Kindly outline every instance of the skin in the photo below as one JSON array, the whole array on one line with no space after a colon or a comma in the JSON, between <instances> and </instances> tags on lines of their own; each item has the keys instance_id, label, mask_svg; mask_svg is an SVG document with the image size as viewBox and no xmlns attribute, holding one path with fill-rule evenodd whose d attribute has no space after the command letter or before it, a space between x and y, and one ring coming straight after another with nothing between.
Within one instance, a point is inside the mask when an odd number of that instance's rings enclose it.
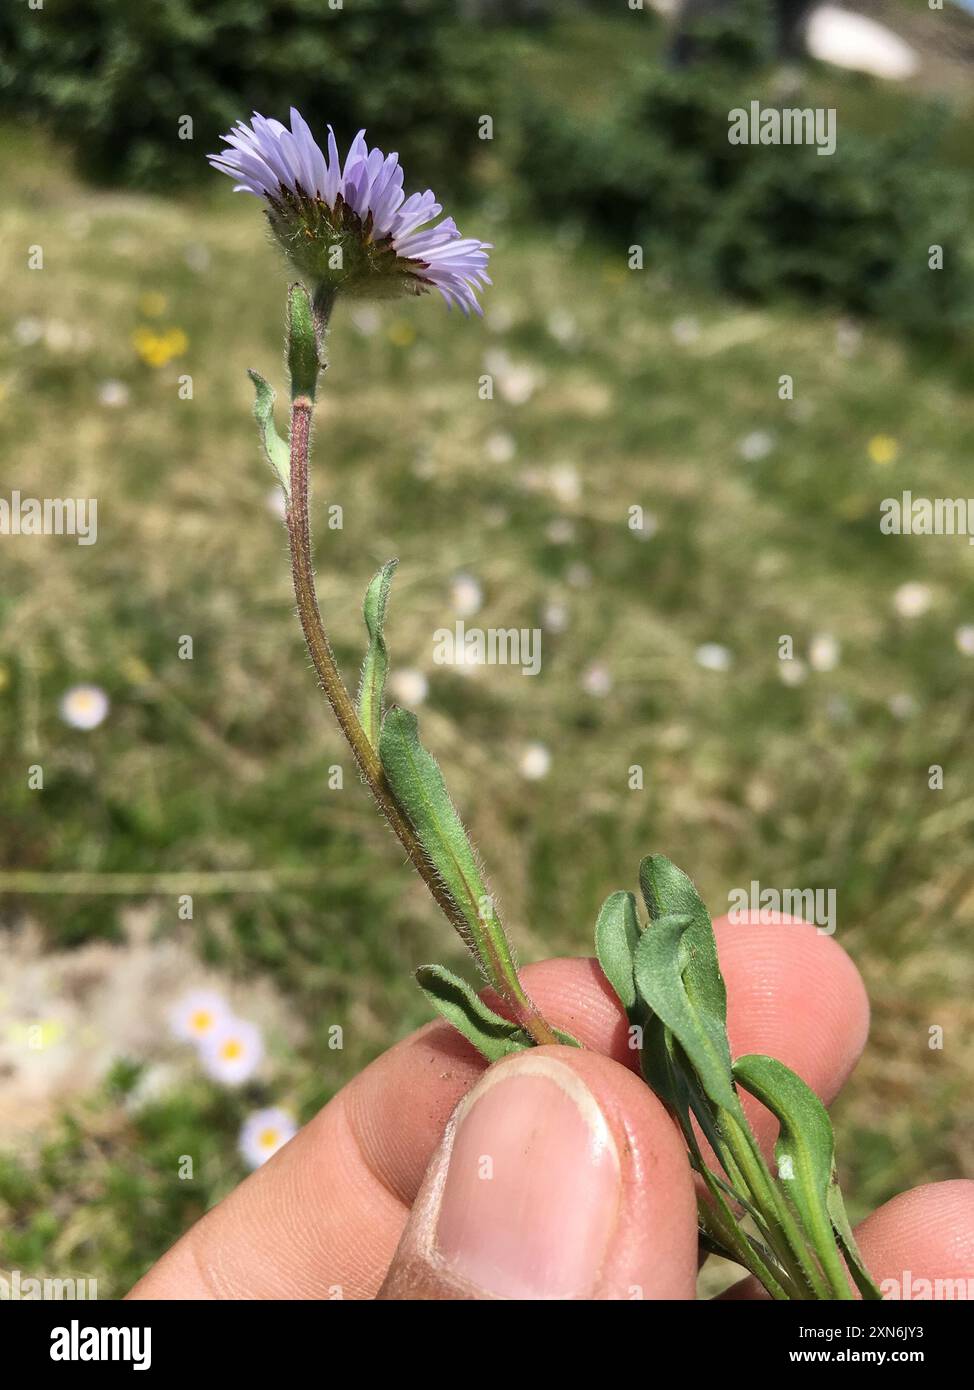
<instances>
[{"instance_id":1,"label":"skin","mask_svg":"<svg viewBox=\"0 0 974 1390\"><path fill-rule=\"evenodd\" d=\"M422 1200L411 1224L410 1216L452 1111L487 1069L477 1053L445 1024L435 1021L390 1049L355 1078L284 1148L186 1233L132 1289L132 1299L477 1298L478 1291L460 1287L425 1257L417 1237ZM624 1299L635 1284L649 1297L693 1299L698 1245L691 1182L681 1137L663 1107L634 1073L637 1058L627 1046L625 1020L595 961L559 958L525 968L524 985L549 1022L577 1036L586 1052L558 1046L536 1049L574 1071L597 1100L622 1159L622 1207L593 1296ZM835 940L806 925L731 924L723 920L714 923L721 965L728 989L732 1053L764 1052L791 1066L830 1104L855 1067L867 1039L868 1000L856 966ZM855 1232L866 1263L876 1280L901 1277L954 1279L974 1276L974 1182L956 1181L921 1186L895 1198L873 1213ZM751 1120L767 1152L773 1144L776 1124L755 1104ZM722 1297L760 1299L764 1291L747 1278Z\"/></svg>"}]
</instances>

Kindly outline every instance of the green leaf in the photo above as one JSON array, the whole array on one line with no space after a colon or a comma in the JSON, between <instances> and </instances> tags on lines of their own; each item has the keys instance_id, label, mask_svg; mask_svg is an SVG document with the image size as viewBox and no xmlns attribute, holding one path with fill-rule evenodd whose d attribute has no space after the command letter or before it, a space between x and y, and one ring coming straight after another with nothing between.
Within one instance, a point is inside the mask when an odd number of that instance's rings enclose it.
<instances>
[{"instance_id":1,"label":"green leaf","mask_svg":"<svg viewBox=\"0 0 974 1390\"><path fill-rule=\"evenodd\" d=\"M467 983L441 965L427 965L419 968L415 973L419 986L437 1011L492 1063L509 1054L534 1046L531 1037L517 1025L493 1012Z\"/></svg>"},{"instance_id":2,"label":"green leaf","mask_svg":"<svg viewBox=\"0 0 974 1390\"><path fill-rule=\"evenodd\" d=\"M379 740L379 755L385 775L396 797L407 814L430 861L460 913L463 925L457 924L463 938L474 955L488 982L505 998L524 1001L511 949L466 832L451 800L437 763L419 741L417 719L412 713L393 706L383 720Z\"/></svg>"},{"instance_id":3,"label":"green leaf","mask_svg":"<svg viewBox=\"0 0 974 1390\"><path fill-rule=\"evenodd\" d=\"M294 283L288 288L287 345L288 364L291 380L291 400L303 395L314 401L320 366L312 306L307 292L301 283Z\"/></svg>"},{"instance_id":4,"label":"green leaf","mask_svg":"<svg viewBox=\"0 0 974 1390\"><path fill-rule=\"evenodd\" d=\"M636 957L636 989L656 1017L646 1020L642 1062L644 1075L663 1100L672 1105L678 1099L672 1092L672 1062L667 1060L670 1050L658 1021L671 1029L693 1066L699 1070L702 1089L716 1105L736 1106L731 1076L729 1046L726 1035L726 991L720 969L709 913L688 876L663 855L644 857L639 870L640 886L651 921L641 938ZM682 928L667 927L663 938L653 939L659 922L678 918L683 922ZM661 991L662 1007L657 1009L652 997ZM677 1017L680 1027L669 1021ZM706 1058L706 1072L700 1069Z\"/></svg>"},{"instance_id":5,"label":"green leaf","mask_svg":"<svg viewBox=\"0 0 974 1390\"><path fill-rule=\"evenodd\" d=\"M383 696L388 666L388 656L383 634L386 606L393 576L398 560L392 560L382 567L371 581L365 596L363 611L370 641L361 676L357 705L360 722L371 744L375 747L378 742L382 719Z\"/></svg>"},{"instance_id":6,"label":"green leaf","mask_svg":"<svg viewBox=\"0 0 974 1390\"><path fill-rule=\"evenodd\" d=\"M725 996L719 971L707 969L708 961L695 958L694 919L688 912L658 916L641 935L635 954L635 980L637 991L662 1024L673 1033L698 1076L704 1091L714 1104L738 1113L739 1103L733 1086L730 1053L725 1024Z\"/></svg>"},{"instance_id":7,"label":"green leaf","mask_svg":"<svg viewBox=\"0 0 974 1390\"><path fill-rule=\"evenodd\" d=\"M715 1034L726 1030L726 990L719 964L715 939L708 911L688 876L663 855L647 856L640 865L640 884L651 922L665 915L686 915L688 922L682 947L685 963L684 976L687 993L696 1012L708 1018Z\"/></svg>"},{"instance_id":8,"label":"green leaf","mask_svg":"<svg viewBox=\"0 0 974 1390\"><path fill-rule=\"evenodd\" d=\"M828 1194L833 1181L834 1165L834 1136L827 1110L819 1098L796 1073L776 1059L759 1055L747 1055L736 1060L733 1070L736 1081L764 1105L780 1122L780 1134L775 1146L779 1182L798 1213L805 1231L837 1296L852 1297L840 1258L828 1205Z\"/></svg>"},{"instance_id":9,"label":"green leaf","mask_svg":"<svg viewBox=\"0 0 974 1390\"><path fill-rule=\"evenodd\" d=\"M750 1054L738 1058L733 1065L734 1076L738 1083L772 1112L780 1123L780 1134L774 1150L781 1180L785 1184L804 1221L812 1213L825 1215L825 1196L831 1179L834 1155L834 1139L830 1120L823 1103L799 1076L778 1060L766 1056Z\"/></svg>"},{"instance_id":10,"label":"green leaf","mask_svg":"<svg viewBox=\"0 0 974 1390\"><path fill-rule=\"evenodd\" d=\"M527 1031L489 1008L469 984L443 966L431 965L418 968L414 975L424 993L439 1013L476 1047L490 1063L510 1053L530 1048L536 1045ZM578 1041L568 1033L554 1029L559 1041L565 1045L579 1047Z\"/></svg>"},{"instance_id":11,"label":"green leaf","mask_svg":"<svg viewBox=\"0 0 974 1390\"><path fill-rule=\"evenodd\" d=\"M257 421L266 458L273 468L283 487L286 498L290 498L290 456L288 444L278 435L273 417L273 406L277 395L268 382L252 368L247 372L255 387L254 415Z\"/></svg>"},{"instance_id":12,"label":"green leaf","mask_svg":"<svg viewBox=\"0 0 974 1390\"><path fill-rule=\"evenodd\" d=\"M630 892L616 891L607 898L598 916L595 933L596 953L603 972L632 1021L637 999L634 977L634 958L640 935L640 929L636 911L635 896Z\"/></svg>"},{"instance_id":13,"label":"green leaf","mask_svg":"<svg viewBox=\"0 0 974 1390\"><path fill-rule=\"evenodd\" d=\"M883 1296L868 1272L854 1237L834 1168L826 1198L830 1218L836 1237L854 1281L865 1302L881 1300Z\"/></svg>"},{"instance_id":14,"label":"green leaf","mask_svg":"<svg viewBox=\"0 0 974 1390\"><path fill-rule=\"evenodd\" d=\"M695 925L705 924L710 928L710 915L689 877L666 857L662 855L650 855L642 859L639 870L640 887L651 919L671 914L685 914L690 917Z\"/></svg>"}]
</instances>

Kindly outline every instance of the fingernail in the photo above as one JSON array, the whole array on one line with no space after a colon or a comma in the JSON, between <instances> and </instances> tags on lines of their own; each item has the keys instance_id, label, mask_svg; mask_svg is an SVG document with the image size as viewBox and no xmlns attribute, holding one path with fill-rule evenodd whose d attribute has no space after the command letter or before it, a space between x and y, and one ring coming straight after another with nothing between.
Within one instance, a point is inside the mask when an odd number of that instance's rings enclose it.
<instances>
[{"instance_id":1,"label":"fingernail","mask_svg":"<svg viewBox=\"0 0 974 1390\"><path fill-rule=\"evenodd\" d=\"M532 1299L585 1298L593 1293L617 1218L621 1190L619 1161L611 1131L592 1093L571 1068L552 1058L525 1053L487 1073L457 1111L434 1240L441 1260L453 1273L484 1292L502 1297Z\"/></svg>"}]
</instances>

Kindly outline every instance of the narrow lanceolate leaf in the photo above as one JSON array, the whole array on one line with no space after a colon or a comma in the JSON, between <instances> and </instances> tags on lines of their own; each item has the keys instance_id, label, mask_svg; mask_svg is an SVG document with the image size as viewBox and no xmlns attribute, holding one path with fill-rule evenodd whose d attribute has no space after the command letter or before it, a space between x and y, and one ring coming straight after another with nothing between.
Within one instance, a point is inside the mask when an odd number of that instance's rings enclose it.
<instances>
[{"instance_id":1,"label":"narrow lanceolate leaf","mask_svg":"<svg viewBox=\"0 0 974 1390\"><path fill-rule=\"evenodd\" d=\"M694 969L693 917L686 912L658 916L641 935L635 954L635 982L638 993L663 1025L671 1031L697 1074L702 1088L714 1104L736 1112L739 1105L734 1088L723 1007L723 983L718 974L719 991L712 975Z\"/></svg>"},{"instance_id":2,"label":"narrow lanceolate leaf","mask_svg":"<svg viewBox=\"0 0 974 1390\"><path fill-rule=\"evenodd\" d=\"M630 892L618 891L611 894L604 903L597 919L595 938L597 956L604 974L626 1010L631 1022L635 1021L634 1016L637 999L634 977L634 958L640 935L634 895Z\"/></svg>"},{"instance_id":3,"label":"narrow lanceolate leaf","mask_svg":"<svg viewBox=\"0 0 974 1390\"><path fill-rule=\"evenodd\" d=\"M299 396L306 396L314 401L320 366L312 306L307 290L299 283L294 283L289 287L287 325L287 350L292 400Z\"/></svg>"},{"instance_id":4,"label":"narrow lanceolate leaf","mask_svg":"<svg viewBox=\"0 0 974 1390\"><path fill-rule=\"evenodd\" d=\"M533 1046L533 1040L522 1028L493 1012L467 983L441 965L421 966L415 973L419 986L437 1011L492 1063L509 1054Z\"/></svg>"},{"instance_id":5,"label":"narrow lanceolate leaf","mask_svg":"<svg viewBox=\"0 0 974 1390\"><path fill-rule=\"evenodd\" d=\"M870 1275L865 1265L854 1237L834 1169L826 1198L831 1221L838 1242L857 1288L865 1301L882 1300L882 1294Z\"/></svg>"},{"instance_id":6,"label":"narrow lanceolate leaf","mask_svg":"<svg viewBox=\"0 0 974 1390\"><path fill-rule=\"evenodd\" d=\"M476 1047L490 1063L510 1053L535 1046L535 1042L528 1032L517 1024L494 1012L466 982L441 965L419 967L415 974L421 989L439 1013ZM553 1029L558 1041L565 1045L579 1047L578 1041L571 1035L559 1029Z\"/></svg>"},{"instance_id":7,"label":"narrow lanceolate leaf","mask_svg":"<svg viewBox=\"0 0 974 1390\"><path fill-rule=\"evenodd\" d=\"M505 998L523 1000L512 952L459 815L451 800L437 763L419 741L417 719L412 713L393 706L383 720L379 740L379 755L385 775L400 805L404 808L428 857L457 908L461 919L456 924L489 983Z\"/></svg>"},{"instance_id":8,"label":"narrow lanceolate leaf","mask_svg":"<svg viewBox=\"0 0 974 1390\"><path fill-rule=\"evenodd\" d=\"M288 444L277 434L273 416L275 392L268 382L252 368L247 371L255 387L254 415L257 421L266 458L273 468L284 489L286 498L290 496L290 461Z\"/></svg>"},{"instance_id":9,"label":"narrow lanceolate leaf","mask_svg":"<svg viewBox=\"0 0 974 1390\"><path fill-rule=\"evenodd\" d=\"M734 1062L734 1075L740 1085L759 1100L780 1122L780 1133L775 1149L779 1181L797 1211L807 1236L837 1297L852 1298L846 1274L839 1256L828 1201L834 1173L834 1137L830 1119L823 1103L802 1079L781 1062L766 1056L747 1055Z\"/></svg>"},{"instance_id":10,"label":"narrow lanceolate leaf","mask_svg":"<svg viewBox=\"0 0 974 1390\"><path fill-rule=\"evenodd\" d=\"M399 561L393 560L382 567L372 580L367 590L363 607L365 621L369 636L369 645L362 672L357 703L359 719L371 745L377 746L381 727L384 690L388 666L388 656L383 634L386 607L394 571Z\"/></svg>"}]
</instances>

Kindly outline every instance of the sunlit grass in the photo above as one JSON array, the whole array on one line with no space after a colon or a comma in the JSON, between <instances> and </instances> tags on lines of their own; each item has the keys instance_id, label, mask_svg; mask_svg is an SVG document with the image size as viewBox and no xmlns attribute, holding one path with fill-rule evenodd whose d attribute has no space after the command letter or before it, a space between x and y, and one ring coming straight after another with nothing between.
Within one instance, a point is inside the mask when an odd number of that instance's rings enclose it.
<instances>
[{"instance_id":1,"label":"sunlit grass","mask_svg":"<svg viewBox=\"0 0 974 1390\"><path fill-rule=\"evenodd\" d=\"M321 604L349 682L364 652L360 597L379 563L400 556L387 629L394 667L420 669L430 680L421 723L479 846L523 958L589 951L595 914L607 891L634 886L639 856L658 849L692 872L715 914L746 884L836 888L839 939L865 973L876 1011L871 1049L838 1108L844 1184L857 1214L904 1186L964 1171L972 1133L960 1106L972 1052L971 658L957 650L955 629L974 622L971 552L963 538L882 538L878 503L887 495L966 496L974 427L970 395L889 338L804 309L741 310L627 265L623 256L471 213L460 224L497 243L485 325L446 315L438 301L337 313L316 429L315 518ZM50 149L6 165L0 375L6 494L98 497L99 541L0 539L0 794L6 922L38 921L51 951L101 938L122 943L125 906L145 902L158 941L178 941L232 981L269 979L302 1029L277 1055L278 1085L304 1117L369 1058L426 1016L409 971L429 959L460 961L459 949L377 819L315 689L292 611L284 536L250 416L249 365L281 385L284 270L263 238L257 202L225 191L198 205L94 193L73 184ZM121 1101L136 1074L122 1069L46 1150L0 1172L7 1263L75 1262L119 1288L242 1171L234 1149L242 1108L201 1082L133 1110ZM545 628L540 676L492 666L466 677L433 665L433 631L454 622L450 583L462 570L482 584L481 626ZM57 700L76 681L94 681L111 696L111 716L91 734L61 724ZM841 644L839 664L786 686L777 649L788 634L802 660L823 631ZM897 613L893 595L908 580L930 587L930 609L912 620ZM520 759L533 742L551 750L549 776L526 781ZM203 1147L193 1190L176 1180L171 1158ZM694 654L706 642L728 649L729 670L704 670ZM24 892L47 874L71 875L62 894ZM177 915L179 877L196 897L192 923ZM181 351L146 358L144 328ZM129 894L102 894L102 875L120 875ZM26 270L26 247L40 243L45 269ZM44 767L44 791L27 790L27 767ZM344 1050L328 1048L327 1026L344 1025ZM928 789L929 765L944 766L944 790ZM328 789L328 767L344 767L344 790ZM778 399L781 374L794 377L794 401ZM943 1051L927 1046L931 1026L945 1028ZM646 513L642 535L627 525L634 506ZM493 400L479 398L483 373L493 376Z\"/></svg>"}]
</instances>

